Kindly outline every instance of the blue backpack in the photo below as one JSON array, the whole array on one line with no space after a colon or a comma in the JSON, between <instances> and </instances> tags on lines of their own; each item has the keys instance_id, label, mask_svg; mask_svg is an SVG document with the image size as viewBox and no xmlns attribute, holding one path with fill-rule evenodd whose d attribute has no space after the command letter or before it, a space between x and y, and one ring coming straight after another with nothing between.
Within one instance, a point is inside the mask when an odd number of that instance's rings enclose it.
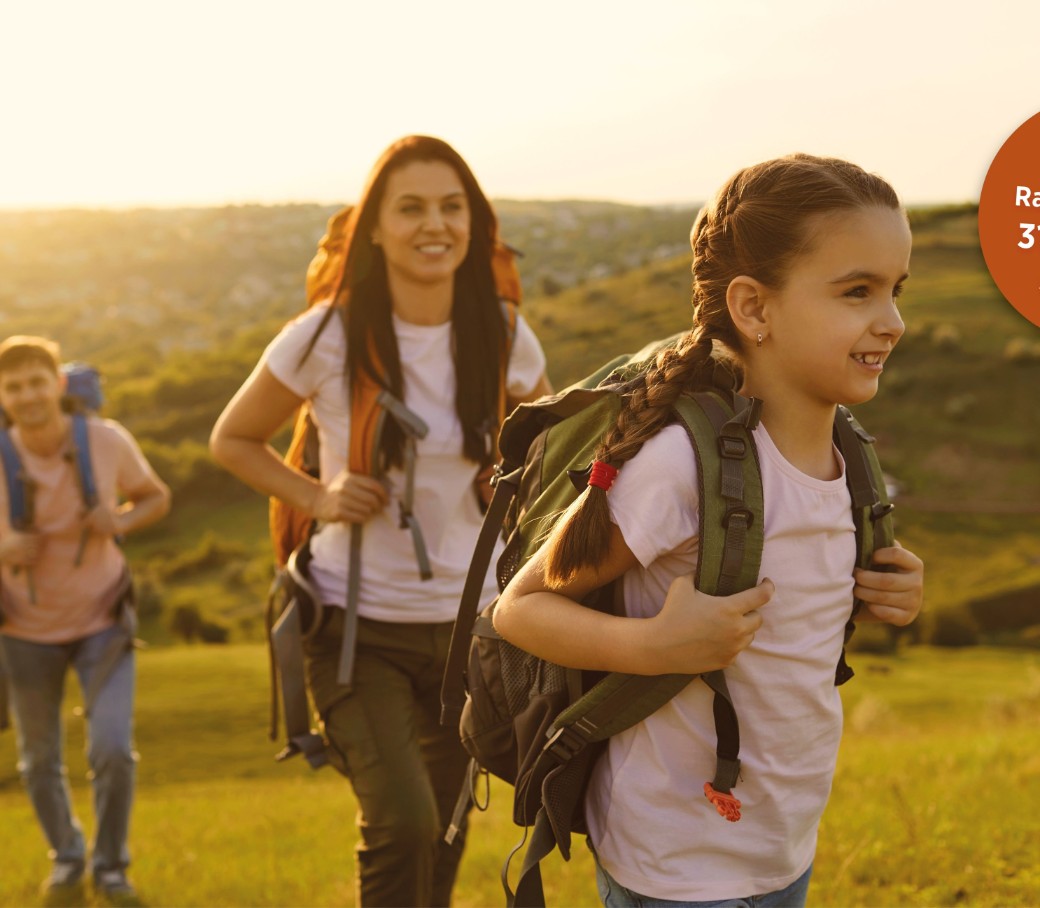
<instances>
[{"instance_id":1,"label":"blue backpack","mask_svg":"<svg viewBox=\"0 0 1040 908\"><path fill-rule=\"evenodd\" d=\"M62 403L63 407L72 416L73 442L79 487L85 509L91 510L98 505L97 487L91 458L87 420L88 414L97 411L104 404L100 375L94 367L83 363L75 362L62 365L61 369L68 383ZM9 420L0 412L0 456L6 483L10 524L14 529L23 531L32 528L35 522L34 489L31 479L25 474L21 459L10 437ZM77 565L82 554L82 544L77 557Z\"/></svg>"}]
</instances>

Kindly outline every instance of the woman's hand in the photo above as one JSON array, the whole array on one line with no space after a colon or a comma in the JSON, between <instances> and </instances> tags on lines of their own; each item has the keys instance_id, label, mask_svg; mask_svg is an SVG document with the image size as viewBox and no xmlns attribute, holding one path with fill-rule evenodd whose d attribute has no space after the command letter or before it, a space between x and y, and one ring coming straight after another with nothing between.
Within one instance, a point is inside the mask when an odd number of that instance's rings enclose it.
<instances>
[{"instance_id":1,"label":"woman's hand","mask_svg":"<svg viewBox=\"0 0 1040 908\"><path fill-rule=\"evenodd\" d=\"M727 667L750 645L762 623L760 608L770 601L776 590L771 580L765 579L755 587L733 595L717 597L703 593L695 588L693 574L678 577L672 582L661 610L656 616L641 623L651 636L647 650L658 665L659 673L699 673Z\"/></svg>"},{"instance_id":2,"label":"woman's hand","mask_svg":"<svg viewBox=\"0 0 1040 908\"><path fill-rule=\"evenodd\" d=\"M381 482L364 474L352 473L344 467L326 486L319 487L310 511L312 517L324 522L364 523L385 507L388 502L387 490Z\"/></svg>"},{"instance_id":3,"label":"woman's hand","mask_svg":"<svg viewBox=\"0 0 1040 908\"><path fill-rule=\"evenodd\" d=\"M855 586L852 594L867 606L867 613L858 616L857 621L866 618L898 626L906 626L916 619L923 605L923 562L915 555L896 542L895 546L879 549L873 555L873 565L890 565L896 569L890 572L859 569L854 570Z\"/></svg>"}]
</instances>

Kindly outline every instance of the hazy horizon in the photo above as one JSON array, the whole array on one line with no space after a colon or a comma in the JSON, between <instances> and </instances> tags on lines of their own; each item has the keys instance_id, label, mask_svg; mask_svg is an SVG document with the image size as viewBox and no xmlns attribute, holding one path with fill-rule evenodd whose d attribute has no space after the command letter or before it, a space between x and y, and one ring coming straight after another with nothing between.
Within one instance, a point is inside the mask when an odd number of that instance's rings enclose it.
<instances>
[{"instance_id":1,"label":"hazy horizon","mask_svg":"<svg viewBox=\"0 0 1040 908\"><path fill-rule=\"evenodd\" d=\"M303 0L291 6L263 0L185 0L175 8L124 0L56 0L48 4L6 4L0 14L0 88L6 140L0 170L0 210L210 208L233 204L335 204L357 197L368 169L385 146L405 133L443 136L467 159L486 193L495 199L613 201L627 205L695 205L742 165L794 151L845 157L889 179L909 206L976 201L990 161L1007 136L1040 107L1032 58L1022 38L1040 31L1040 5L1033 0L1006 0L962 16L931 0L838 5L825 0L795 0L781 7L764 0L738 0L725 6L681 0L648 0L635 10L618 0L531 1L516 10L472 0L453 0L435 7L406 0L388 7L337 0Z\"/></svg>"}]
</instances>

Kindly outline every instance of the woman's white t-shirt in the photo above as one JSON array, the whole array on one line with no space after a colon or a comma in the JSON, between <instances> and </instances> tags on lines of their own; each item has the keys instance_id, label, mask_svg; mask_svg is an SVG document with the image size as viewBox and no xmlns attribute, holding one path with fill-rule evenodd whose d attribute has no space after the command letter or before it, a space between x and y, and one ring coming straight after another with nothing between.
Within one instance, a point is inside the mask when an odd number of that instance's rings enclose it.
<instances>
[{"instance_id":1,"label":"woman's white t-shirt","mask_svg":"<svg viewBox=\"0 0 1040 908\"><path fill-rule=\"evenodd\" d=\"M389 505L363 525L359 615L376 620L401 623L453 621L482 518L473 484L480 467L462 456L463 433L455 408L456 382L452 351L452 323L431 326L415 325L394 317L393 323L402 367L405 405L424 420L430 432L418 442L413 511L423 532L433 576L428 580L421 580L410 530L400 528L398 507L404 484L404 473L394 467L385 477L390 495ZM275 378L300 397L310 401L319 436L321 478L327 482L346 466L350 432L350 414L344 377L345 335L341 318L331 317L304 364L298 363L329 305L317 305L286 326L266 349L257 368L266 367ZM321 527L312 540L311 576L326 603L343 607L346 598L350 525L332 522ZM522 317L518 316L507 374L507 392L518 397L530 392L545 371L545 358L539 342ZM486 602L498 593L492 571L484 584Z\"/></svg>"},{"instance_id":2,"label":"woman's white t-shirt","mask_svg":"<svg viewBox=\"0 0 1040 908\"><path fill-rule=\"evenodd\" d=\"M763 622L752 643L725 672L740 724L741 774L733 793L742 801L742 818L734 824L720 817L703 793L704 782L714 779L716 738L710 689L697 679L644 722L614 737L595 767L585 803L591 838L603 866L619 883L638 893L670 900L704 901L766 893L787 887L803 874L814 858L818 824L829 796L842 728L841 701L834 682L846 621L850 617L856 548L849 493L843 477L825 482L805 475L785 460L761 425L753 431L760 458L764 498L764 549L759 577L773 580L777 594L761 611ZM621 470L607 497L613 518L641 565L624 576L624 601L629 616L648 617L659 612L672 579L696 569L699 533L697 463L684 428L671 425L649 441Z\"/></svg>"}]
</instances>

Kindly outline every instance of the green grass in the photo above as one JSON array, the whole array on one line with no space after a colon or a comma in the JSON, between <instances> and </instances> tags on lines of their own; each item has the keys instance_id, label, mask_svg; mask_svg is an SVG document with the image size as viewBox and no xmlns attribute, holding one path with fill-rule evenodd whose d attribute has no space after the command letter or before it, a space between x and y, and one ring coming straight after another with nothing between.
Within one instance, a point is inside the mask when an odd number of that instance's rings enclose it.
<instances>
[{"instance_id":1,"label":"green grass","mask_svg":"<svg viewBox=\"0 0 1040 908\"><path fill-rule=\"evenodd\" d=\"M1023 651L904 649L892 659L856 654L858 677L845 688L847 725L833 795L822 827L810 906L1034 906L1040 903L1036 842L1040 840L1040 727L1040 657ZM176 647L144 651L140 657L137 735L141 759L131 841L134 877L145 903L152 906L351 905L355 805L347 784L330 769L315 773L298 760L281 766L271 759L277 747L266 738L267 685L265 652L256 644L224 647ZM47 873L45 846L16 775L13 735L0 735L0 851L4 856L0 905L39 905L38 883ZM504 857L520 837L510 820L510 789L496 783L488 813L476 814L454 901L459 906L502 905L498 875ZM571 863L554 858L544 872L550 905L598 905L591 862L583 843L576 839ZM79 695L71 683L66 715L70 777L76 807L89 835L93 827L83 754L83 723L75 711Z\"/></svg>"}]
</instances>

